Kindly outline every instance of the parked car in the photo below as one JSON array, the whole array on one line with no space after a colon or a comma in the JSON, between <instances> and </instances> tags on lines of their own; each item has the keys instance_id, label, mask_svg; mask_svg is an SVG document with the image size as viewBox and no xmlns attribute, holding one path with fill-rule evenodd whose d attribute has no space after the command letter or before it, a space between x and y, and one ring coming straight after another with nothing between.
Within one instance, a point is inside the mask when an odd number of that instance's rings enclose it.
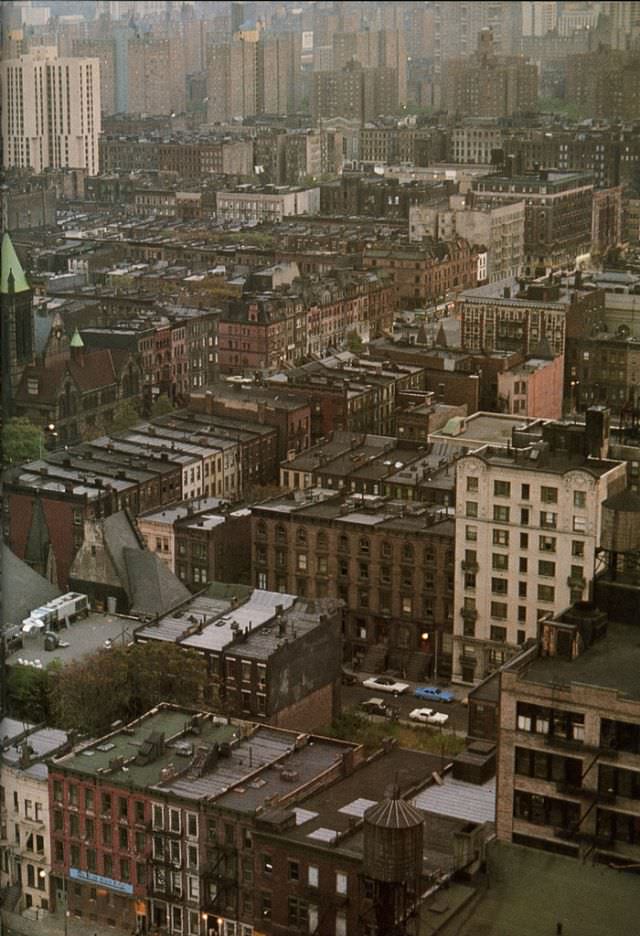
<instances>
[{"instance_id":1,"label":"parked car","mask_svg":"<svg viewBox=\"0 0 640 936\"><path fill-rule=\"evenodd\" d=\"M342 683L345 685L359 685L359 680L357 676L353 671L346 668L342 668Z\"/></svg>"},{"instance_id":2,"label":"parked car","mask_svg":"<svg viewBox=\"0 0 640 936\"><path fill-rule=\"evenodd\" d=\"M381 676L371 677L363 681L362 685L373 690L388 692L397 695L404 693L410 688L409 684L398 681L390 677Z\"/></svg>"},{"instance_id":3,"label":"parked car","mask_svg":"<svg viewBox=\"0 0 640 936\"><path fill-rule=\"evenodd\" d=\"M381 716L387 718L391 718L394 714L391 708L387 705L383 699L377 698L371 698L360 703L360 708L368 714Z\"/></svg>"},{"instance_id":4,"label":"parked car","mask_svg":"<svg viewBox=\"0 0 640 936\"><path fill-rule=\"evenodd\" d=\"M432 686L417 687L414 694L416 698L417 698L435 702L447 703L451 703L455 701L456 697L453 691Z\"/></svg>"},{"instance_id":5,"label":"parked car","mask_svg":"<svg viewBox=\"0 0 640 936\"><path fill-rule=\"evenodd\" d=\"M445 713L440 713L428 708L419 708L411 711L409 715L410 720L419 722L424 724L439 725L445 725L449 716Z\"/></svg>"}]
</instances>

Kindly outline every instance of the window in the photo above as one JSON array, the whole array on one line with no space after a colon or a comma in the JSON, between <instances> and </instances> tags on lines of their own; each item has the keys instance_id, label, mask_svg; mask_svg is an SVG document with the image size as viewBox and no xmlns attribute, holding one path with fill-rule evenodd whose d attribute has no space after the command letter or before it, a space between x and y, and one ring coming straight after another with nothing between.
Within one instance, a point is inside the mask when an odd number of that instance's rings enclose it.
<instances>
[{"instance_id":1,"label":"window","mask_svg":"<svg viewBox=\"0 0 640 936\"><path fill-rule=\"evenodd\" d=\"M124 850L128 850L128 830L124 826L119 829L119 845L120 849Z\"/></svg>"},{"instance_id":2,"label":"window","mask_svg":"<svg viewBox=\"0 0 640 936\"><path fill-rule=\"evenodd\" d=\"M557 488L544 486L541 486L541 490L540 497L542 503L551 504L556 504L558 492Z\"/></svg>"},{"instance_id":3,"label":"window","mask_svg":"<svg viewBox=\"0 0 640 936\"><path fill-rule=\"evenodd\" d=\"M509 531L505 530L501 530L493 529L493 545L504 546L509 546Z\"/></svg>"},{"instance_id":4,"label":"window","mask_svg":"<svg viewBox=\"0 0 640 936\"><path fill-rule=\"evenodd\" d=\"M294 897L289 897L287 905L288 913L288 927L297 929L304 928L306 932L308 928L308 907L307 902L300 898Z\"/></svg>"},{"instance_id":5,"label":"window","mask_svg":"<svg viewBox=\"0 0 640 936\"><path fill-rule=\"evenodd\" d=\"M68 789L68 801L70 806L74 807L78 807L78 788L77 784L69 784Z\"/></svg>"},{"instance_id":6,"label":"window","mask_svg":"<svg viewBox=\"0 0 640 936\"><path fill-rule=\"evenodd\" d=\"M479 488L479 482L477 477L467 477L466 482L467 480L466 489L469 492L477 492Z\"/></svg>"},{"instance_id":7,"label":"window","mask_svg":"<svg viewBox=\"0 0 640 936\"><path fill-rule=\"evenodd\" d=\"M263 873L267 874L271 874L273 871L273 860L271 855L265 853L262 856L262 867Z\"/></svg>"},{"instance_id":8,"label":"window","mask_svg":"<svg viewBox=\"0 0 640 936\"><path fill-rule=\"evenodd\" d=\"M90 812L94 812L94 790L87 788L84 793L85 803L85 810Z\"/></svg>"},{"instance_id":9,"label":"window","mask_svg":"<svg viewBox=\"0 0 640 936\"><path fill-rule=\"evenodd\" d=\"M518 583L518 598L527 598L527 583L522 581Z\"/></svg>"},{"instance_id":10,"label":"window","mask_svg":"<svg viewBox=\"0 0 640 936\"><path fill-rule=\"evenodd\" d=\"M297 569L300 571L307 571L307 553L297 553Z\"/></svg>"},{"instance_id":11,"label":"window","mask_svg":"<svg viewBox=\"0 0 640 936\"><path fill-rule=\"evenodd\" d=\"M340 872L336 872L336 893L340 895L347 895L348 879L347 874Z\"/></svg>"},{"instance_id":12,"label":"window","mask_svg":"<svg viewBox=\"0 0 640 936\"><path fill-rule=\"evenodd\" d=\"M530 484L521 484L521 500L530 500Z\"/></svg>"},{"instance_id":13,"label":"window","mask_svg":"<svg viewBox=\"0 0 640 936\"><path fill-rule=\"evenodd\" d=\"M539 536L539 547L540 551L549 552L556 552L556 538L547 536Z\"/></svg>"},{"instance_id":14,"label":"window","mask_svg":"<svg viewBox=\"0 0 640 936\"><path fill-rule=\"evenodd\" d=\"M261 895L261 918L264 920L270 920L272 916L272 905L271 896L270 892L263 892Z\"/></svg>"},{"instance_id":15,"label":"window","mask_svg":"<svg viewBox=\"0 0 640 936\"><path fill-rule=\"evenodd\" d=\"M465 536L467 541L473 542L477 541L477 527L467 525L465 529Z\"/></svg>"},{"instance_id":16,"label":"window","mask_svg":"<svg viewBox=\"0 0 640 936\"><path fill-rule=\"evenodd\" d=\"M529 533L520 533L520 549L528 549L529 543Z\"/></svg>"},{"instance_id":17,"label":"window","mask_svg":"<svg viewBox=\"0 0 640 936\"><path fill-rule=\"evenodd\" d=\"M508 554L492 554L492 568L496 570L508 570Z\"/></svg>"},{"instance_id":18,"label":"window","mask_svg":"<svg viewBox=\"0 0 640 936\"><path fill-rule=\"evenodd\" d=\"M509 482L496 480L494 483L494 496L501 497L511 497L511 486Z\"/></svg>"},{"instance_id":19,"label":"window","mask_svg":"<svg viewBox=\"0 0 640 936\"><path fill-rule=\"evenodd\" d=\"M578 558L584 558L585 552L584 547L585 545L583 541L572 541L572 549L571 553L573 557Z\"/></svg>"},{"instance_id":20,"label":"window","mask_svg":"<svg viewBox=\"0 0 640 936\"><path fill-rule=\"evenodd\" d=\"M509 523L510 513L510 508L505 506L499 505L494 505L493 512L493 518L495 522L505 523Z\"/></svg>"},{"instance_id":21,"label":"window","mask_svg":"<svg viewBox=\"0 0 640 936\"><path fill-rule=\"evenodd\" d=\"M153 806L153 829L164 829L164 811L162 806L155 804Z\"/></svg>"},{"instance_id":22,"label":"window","mask_svg":"<svg viewBox=\"0 0 640 936\"><path fill-rule=\"evenodd\" d=\"M181 831L181 817L180 810L171 808L169 810L169 828L171 832L180 833Z\"/></svg>"},{"instance_id":23,"label":"window","mask_svg":"<svg viewBox=\"0 0 640 936\"><path fill-rule=\"evenodd\" d=\"M581 509L586 508L586 493L582 491L574 491L573 497L573 501L574 507Z\"/></svg>"},{"instance_id":24,"label":"window","mask_svg":"<svg viewBox=\"0 0 640 936\"><path fill-rule=\"evenodd\" d=\"M538 574L541 576L551 577L555 576L556 567L555 562L544 560L539 560L538 565Z\"/></svg>"},{"instance_id":25,"label":"window","mask_svg":"<svg viewBox=\"0 0 640 936\"><path fill-rule=\"evenodd\" d=\"M508 607L506 603L496 602L491 601L491 617L499 619L507 619Z\"/></svg>"},{"instance_id":26,"label":"window","mask_svg":"<svg viewBox=\"0 0 640 936\"><path fill-rule=\"evenodd\" d=\"M300 877L300 869L298 861L288 860L288 877L289 881L299 881Z\"/></svg>"},{"instance_id":27,"label":"window","mask_svg":"<svg viewBox=\"0 0 640 936\"><path fill-rule=\"evenodd\" d=\"M493 594L500 595L506 595L508 590L508 583L507 579L495 578L494 576L491 580L491 589Z\"/></svg>"},{"instance_id":28,"label":"window","mask_svg":"<svg viewBox=\"0 0 640 936\"><path fill-rule=\"evenodd\" d=\"M573 519L573 528L572 526L574 532L586 532L587 528L587 522L586 517L578 517L574 516Z\"/></svg>"},{"instance_id":29,"label":"window","mask_svg":"<svg viewBox=\"0 0 640 936\"><path fill-rule=\"evenodd\" d=\"M557 514L552 512L541 511L540 514L540 527L548 529L555 529L557 525Z\"/></svg>"},{"instance_id":30,"label":"window","mask_svg":"<svg viewBox=\"0 0 640 936\"><path fill-rule=\"evenodd\" d=\"M401 605L402 615L410 615L412 612L412 598L408 596L403 596Z\"/></svg>"},{"instance_id":31,"label":"window","mask_svg":"<svg viewBox=\"0 0 640 936\"><path fill-rule=\"evenodd\" d=\"M529 508L521 508L520 513L520 523L523 527L529 525L530 519L530 512Z\"/></svg>"},{"instance_id":32,"label":"window","mask_svg":"<svg viewBox=\"0 0 640 936\"><path fill-rule=\"evenodd\" d=\"M553 586L543 585L538 585L537 595L538 601L549 602L553 602L555 599L555 589Z\"/></svg>"},{"instance_id":33,"label":"window","mask_svg":"<svg viewBox=\"0 0 640 936\"><path fill-rule=\"evenodd\" d=\"M307 879L309 887L319 887L319 870L317 866L308 865L308 870Z\"/></svg>"},{"instance_id":34,"label":"window","mask_svg":"<svg viewBox=\"0 0 640 936\"><path fill-rule=\"evenodd\" d=\"M490 629L490 640L498 642L505 642L507 637L507 631L506 627L500 626L492 625Z\"/></svg>"},{"instance_id":35,"label":"window","mask_svg":"<svg viewBox=\"0 0 640 936\"><path fill-rule=\"evenodd\" d=\"M466 516L470 518L478 518L478 502L468 501L466 504Z\"/></svg>"}]
</instances>

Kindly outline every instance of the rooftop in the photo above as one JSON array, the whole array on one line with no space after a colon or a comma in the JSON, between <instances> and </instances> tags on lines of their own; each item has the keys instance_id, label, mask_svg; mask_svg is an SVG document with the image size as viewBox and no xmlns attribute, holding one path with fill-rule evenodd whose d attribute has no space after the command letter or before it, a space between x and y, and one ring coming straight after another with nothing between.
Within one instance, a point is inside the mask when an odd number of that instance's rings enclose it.
<instances>
[{"instance_id":1,"label":"rooftop","mask_svg":"<svg viewBox=\"0 0 640 936\"><path fill-rule=\"evenodd\" d=\"M30 664L40 662L44 667L55 661L62 663L70 663L105 647L107 642L114 644L120 643L127 644L133 640L133 622L117 616L92 612L84 619L79 620L66 629L60 630L57 635L61 644L53 651L44 650L44 636L40 631L32 635L23 635L23 647L13 652L7 659L8 667L19 665L22 660Z\"/></svg>"},{"instance_id":2,"label":"rooftop","mask_svg":"<svg viewBox=\"0 0 640 936\"><path fill-rule=\"evenodd\" d=\"M536 657L521 676L527 682L568 688L574 684L612 690L623 698L640 700L640 681L637 676L640 671L640 636L637 625L609 622L606 635L574 659L559 657Z\"/></svg>"},{"instance_id":3,"label":"rooftop","mask_svg":"<svg viewBox=\"0 0 640 936\"><path fill-rule=\"evenodd\" d=\"M467 417L454 416L441 428L429 434L429 441L448 440L458 440L459 444L466 446L478 446L483 445L502 446L506 448L511 445L513 429L523 429L540 421L532 417L516 416L483 412L478 412Z\"/></svg>"}]
</instances>

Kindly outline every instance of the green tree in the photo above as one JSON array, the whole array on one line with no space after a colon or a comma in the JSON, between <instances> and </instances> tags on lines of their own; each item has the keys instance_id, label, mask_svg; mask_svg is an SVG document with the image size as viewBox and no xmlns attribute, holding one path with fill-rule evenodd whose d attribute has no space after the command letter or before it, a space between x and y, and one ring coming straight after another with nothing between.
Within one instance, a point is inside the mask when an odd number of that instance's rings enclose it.
<instances>
[{"instance_id":1,"label":"green tree","mask_svg":"<svg viewBox=\"0 0 640 936\"><path fill-rule=\"evenodd\" d=\"M348 350L352 353L357 354L363 349L363 342L361 337L357 331L351 330L346 335L346 341Z\"/></svg>"},{"instance_id":2,"label":"green tree","mask_svg":"<svg viewBox=\"0 0 640 936\"><path fill-rule=\"evenodd\" d=\"M166 395L161 395L153 402L151 409L151 418L165 415L173 411L174 406Z\"/></svg>"},{"instance_id":3,"label":"green tree","mask_svg":"<svg viewBox=\"0 0 640 936\"><path fill-rule=\"evenodd\" d=\"M148 643L105 649L64 667L55 683L51 701L54 723L66 729L74 728L96 735L106 732L115 720L129 721L138 717L159 703L165 701L180 705L202 707L208 678L206 661L199 654L172 644L152 641Z\"/></svg>"},{"instance_id":4,"label":"green tree","mask_svg":"<svg viewBox=\"0 0 640 936\"><path fill-rule=\"evenodd\" d=\"M20 463L38 458L44 449L44 432L25 417L15 417L8 420L2 427L2 460L5 465Z\"/></svg>"},{"instance_id":5,"label":"green tree","mask_svg":"<svg viewBox=\"0 0 640 936\"><path fill-rule=\"evenodd\" d=\"M114 410L114 415L108 429L113 432L123 431L129 428L140 420L140 415L136 406L131 400L124 400L117 404Z\"/></svg>"},{"instance_id":6,"label":"green tree","mask_svg":"<svg viewBox=\"0 0 640 936\"><path fill-rule=\"evenodd\" d=\"M59 674L61 665L58 661L54 661L43 669L21 665L11 666L7 681L7 695L9 710L15 717L31 722L50 722L52 714L51 707L51 699L53 690Z\"/></svg>"}]
</instances>

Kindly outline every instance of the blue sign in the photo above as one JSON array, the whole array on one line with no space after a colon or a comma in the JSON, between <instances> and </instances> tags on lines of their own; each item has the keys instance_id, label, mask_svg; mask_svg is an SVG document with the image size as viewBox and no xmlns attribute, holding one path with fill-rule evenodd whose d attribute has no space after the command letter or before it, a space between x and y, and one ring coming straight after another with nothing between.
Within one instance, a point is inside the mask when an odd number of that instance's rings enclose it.
<instances>
[{"instance_id":1,"label":"blue sign","mask_svg":"<svg viewBox=\"0 0 640 936\"><path fill-rule=\"evenodd\" d=\"M70 877L74 880L93 883L127 895L133 895L133 884L119 881L91 872L71 867L70 870Z\"/></svg>"}]
</instances>

